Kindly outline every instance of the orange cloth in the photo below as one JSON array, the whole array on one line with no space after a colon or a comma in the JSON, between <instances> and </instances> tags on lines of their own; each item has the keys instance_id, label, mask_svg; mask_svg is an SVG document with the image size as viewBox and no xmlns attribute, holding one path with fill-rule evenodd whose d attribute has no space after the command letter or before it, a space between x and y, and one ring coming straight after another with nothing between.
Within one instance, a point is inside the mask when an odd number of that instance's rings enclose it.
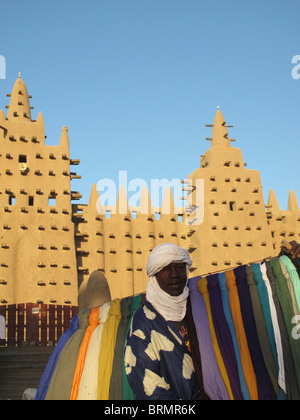
<instances>
[{"instance_id":1,"label":"orange cloth","mask_svg":"<svg viewBox=\"0 0 300 420\"><path fill-rule=\"evenodd\" d=\"M238 292L236 284L235 273L231 270L226 272L225 272L229 294L230 306L240 351L241 361L243 369L246 382L249 390L250 396L252 400L258 400L258 394L256 377L252 362L245 331L242 316Z\"/></svg>"},{"instance_id":2,"label":"orange cloth","mask_svg":"<svg viewBox=\"0 0 300 420\"><path fill-rule=\"evenodd\" d=\"M212 316L210 302L209 294L206 277L204 277L199 280L198 285L198 289L204 300L207 312L210 330L212 340L212 344L214 349L218 366L226 388L228 393L231 400L234 400L234 398L229 379L227 372L221 353L218 343L214 326Z\"/></svg>"},{"instance_id":3,"label":"orange cloth","mask_svg":"<svg viewBox=\"0 0 300 420\"><path fill-rule=\"evenodd\" d=\"M84 368L85 360L90 341L92 337L94 331L99 324L99 315L100 307L92 308L89 318L89 325L86 330L80 349L78 356L77 361L76 367L71 390L70 400L78 400L78 395L82 373Z\"/></svg>"}]
</instances>

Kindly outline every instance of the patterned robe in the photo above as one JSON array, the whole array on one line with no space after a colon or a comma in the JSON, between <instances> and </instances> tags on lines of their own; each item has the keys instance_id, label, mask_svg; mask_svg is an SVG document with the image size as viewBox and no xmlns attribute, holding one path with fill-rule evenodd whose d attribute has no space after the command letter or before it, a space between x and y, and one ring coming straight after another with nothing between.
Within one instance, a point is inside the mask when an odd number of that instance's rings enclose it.
<instances>
[{"instance_id":1,"label":"patterned robe","mask_svg":"<svg viewBox=\"0 0 300 420\"><path fill-rule=\"evenodd\" d=\"M127 339L125 354L125 369L128 381L135 395L137 400L191 400L200 398L200 392L195 373L191 355L186 345L182 340L179 332L172 323L165 320L153 307L147 300L136 313L133 317Z\"/></svg>"}]
</instances>

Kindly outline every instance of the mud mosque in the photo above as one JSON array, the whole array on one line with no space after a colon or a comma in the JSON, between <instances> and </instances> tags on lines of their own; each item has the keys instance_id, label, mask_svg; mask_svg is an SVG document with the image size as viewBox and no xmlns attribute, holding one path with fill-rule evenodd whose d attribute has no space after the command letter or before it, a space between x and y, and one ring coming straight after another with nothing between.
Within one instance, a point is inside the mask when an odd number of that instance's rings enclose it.
<instances>
[{"instance_id":1,"label":"mud mosque","mask_svg":"<svg viewBox=\"0 0 300 420\"><path fill-rule=\"evenodd\" d=\"M112 299L137 294L144 291L147 283L146 264L149 253L160 242L172 242L189 250L193 261L192 276L208 274L278 255L282 239L300 241L300 212L295 192L290 191L287 210L280 210L274 191L270 190L268 204L264 202L261 180L259 171L247 169L241 150L233 146L222 112L218 109L213 124L208 125L212 130L209 149L200 157L200 166L182 182L183 192L189 198L190 208L183 207L180 214L175 208L171 188L166 188L161 209L154 211L151 204L149 192L145 187L141 193L140 206L133 215L132 209L120 212L119 203L127 200L124 188L120 189L115 211L98 213L99 194L96 185L92 185L88 204L76 204L81 198L80 192L73 188L73 180L82 178L72 169L80 164L80 160L70 157L68 130L64 125L58 146L48 146L45 141L44 120L41 111L35 121L31 116L30 96L20 75L13 87L6 116L2 109L0 113L0 305L16 305L31 302L36 304L82 306L85 289L92 274L96 272L104 274L108 282ZM203 180L203 223L194 223L196 185L198 180ZM163 211L166 205L170 211Z\"/></svg>"}]
</instances>

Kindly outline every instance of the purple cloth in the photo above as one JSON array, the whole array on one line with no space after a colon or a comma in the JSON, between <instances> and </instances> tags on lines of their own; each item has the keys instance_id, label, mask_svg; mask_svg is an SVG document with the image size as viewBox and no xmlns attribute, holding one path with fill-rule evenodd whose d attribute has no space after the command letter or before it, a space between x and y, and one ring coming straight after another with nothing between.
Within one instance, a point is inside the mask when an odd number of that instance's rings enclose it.
<instances>
[{"instance_id":1,"label":"purple cloth","mask_svg":"<svg viewBox=\"0 0 300 420\"><path fill-rule=\"evenodd\" d=\"M222 356L228 375L233 395L235 400L244 400L241 388L237 363L232 337L226 319L223 308L222 296L219 287L218 274L213 274L215 275L208 276L207 279L213 322L219 346Z\"/></svg>"},{"instance_id":2,"label":"purple cloth","mask_svg":"<svg viewBox=\"0 0 300 420\"><path fill-rule=\"evenodd\" d=\"M60 355L62 351L66 344L72 336L79 328L79 324L78 315L72 318L69 330L64 333L58 342L48 362L44 372L40 381L39 387L35 396L35 400L45 400L46 396L52 377L54 371Z\"/></svg>"},{"instance_id":3,"label":"purple cloth","mask_svg":"<svg viewBox=\"0 0 300 420\"><path fill-rule=\"evenodd\" d=\"M218 366L212 343L207 313L204 300L198 289L198 282L201 277L196 277L189 280L190 297L192 312L198 340L201 359L202 370L204 389L209 398L213 400L229 400L229 396L227 391Z\"/></svg>"},{"instance_id":4,"label":"purple cloth","mask_svg":"<svg viewBox=\"0 0 300 420\"><path fill-rule=\"evenodd\" d=\"M263 357L257 333L250 293L247 278L246 266L242 266L234 269L234 271L241 307L241 312L250 353L257 381L258 394L259 400L276 400L277 398L276 394L271 382Z\"/></svg>"}]
</instances>

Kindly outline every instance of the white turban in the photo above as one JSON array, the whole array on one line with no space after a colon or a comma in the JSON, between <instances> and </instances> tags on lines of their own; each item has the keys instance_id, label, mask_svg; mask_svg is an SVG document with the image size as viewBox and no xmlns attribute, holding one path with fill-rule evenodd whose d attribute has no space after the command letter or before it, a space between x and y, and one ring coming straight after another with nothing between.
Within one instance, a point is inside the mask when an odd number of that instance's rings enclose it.
<instances>
[{"instance_id":1,"label":"white turban","mask_svg":"<svg viewBox=\"0 0 300 420\"><path fill-rule=\"evenodd\" d=\"M187 282L188 280L188 275L192 262L188 251L171 243L163 243L154 248L149 256L147 266L146 268L149 279L147 287L146 298L159 313L168 321L182 321L186 315L187 301L189 294L189 290L186 284L182 294L178 296L172 296L162 290L157 281L155 275L170 264L173 263L183 263L187 264Z\"/></svg>"}]
</instances>

